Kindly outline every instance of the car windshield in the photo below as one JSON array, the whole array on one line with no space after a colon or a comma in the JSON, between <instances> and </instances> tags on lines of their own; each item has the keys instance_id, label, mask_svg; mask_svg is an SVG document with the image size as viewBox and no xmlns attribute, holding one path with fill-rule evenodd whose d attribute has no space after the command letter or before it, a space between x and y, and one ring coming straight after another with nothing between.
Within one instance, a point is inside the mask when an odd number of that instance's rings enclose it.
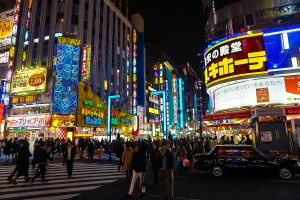
<instances>
[{"instance_id":1,"label":"car windshield","mask_svg":"<svg viewBox=\"0 0 300 200\"><path fill-rule=\"evenodd\" d=\"M267 158L270 157L269 155L265 154L258 149L255 149L258 153Z\"/></svg>"},{"instance_id":2,"label":"car windshield","mask_svg":"<svg viewBox=\"0 0 300 200\"><path fill-rule=\"evenodd\" d=\"M208 155L212 155L215 151L216 147L212 148L208 153Z\"/></svg>"}]
</instances>

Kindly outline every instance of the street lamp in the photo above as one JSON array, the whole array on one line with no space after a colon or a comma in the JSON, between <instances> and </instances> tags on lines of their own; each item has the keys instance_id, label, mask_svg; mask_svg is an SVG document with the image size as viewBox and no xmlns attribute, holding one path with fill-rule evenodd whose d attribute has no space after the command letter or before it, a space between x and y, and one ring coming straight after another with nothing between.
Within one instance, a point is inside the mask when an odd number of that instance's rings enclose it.
<instances>
[{"instance_id":1,"label":"street lamp","mask_svg":"<svg viewBox=\"0 0 300 200\"><path fill-rule=\"evenodd\" d=\"M196 73L193 69L189 64L188 62L187 64L187 68L191 70L188 71L191 71L195 77L197 82L197 87L199 91L200 103L199 115L200 131L200 140L202 144L201 146L200 144L200 153L203 153L203 142L202 125L202 102L201 85L202 81L199 79Z\"/></svg>"},{"instance_id":2,"label":"street lamp","mask_svg":"<svg viewBox=\"0 0 300 200\"><path fill-rule=\"evenodd\" d=\"M108 117L107 132L109 136L109 140L111 143L111 101L112 99L116 99L120 98L120 95L109 95L108 98Z\"/></svg>"},{"instance_id":3,"label":"street lamp","mask_svg":"<svg viewBox=\"0 0 300 200\"><path fill-rule=\"evenodd\" d=\"M166 114L166 92L164 91L153 91L149 94L154 95L162 95L163 97L163 131L164 139L168 138L167 137L167 133L166 135L167 129Z\"/></svg>"}]
</instances>

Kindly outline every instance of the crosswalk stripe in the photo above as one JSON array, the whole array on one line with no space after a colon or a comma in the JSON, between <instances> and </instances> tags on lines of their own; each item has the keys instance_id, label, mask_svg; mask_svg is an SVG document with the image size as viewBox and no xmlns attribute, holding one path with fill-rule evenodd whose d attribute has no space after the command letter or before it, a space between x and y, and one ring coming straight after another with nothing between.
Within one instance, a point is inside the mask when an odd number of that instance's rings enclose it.
<instances>
[{"instance_id":1,"label":"crosswalk stripe","mask_svg":"<svg viewBox=\"0 0 300 200\"><path fill-rule=\"evenodd\" d=\"M4 199L20 197L33 196L40 195L51 194L62 193L71 192L75 192L89 190L93 190L98 188L102 186L102 185L98 186L92 186L80 187L72 188L56 189L52 191L52 190L41 191L23 192L19 193L5 194L0 196L0 199Z\"/></svg>"},{"instance_id":2,"label":"crosswalk stripe","mask_svg":"<svg viewBox=\"0 0 300 200\"><path fill-rule=\"evenodd\" d=\"M47 180L51 180L63 178L66 178L67 174L67 173L61 175L53 176L48 176L47 172L45 176ZM75 178L82 177L93 177L99 175L97 174L75 174L71 177ZM104 173L106 174L101 174L101 176L106 177L104 176L114 175L117 173ZM0 178L0 184L3 181L7 182L6 181L6 179L2 179L2 181Z\"/></svg>"},{"instance_id":3,"label":"crosswalk stripe","mask_svg":"<svg viewBox=\"0 0 300 200\"><path fill-rule=\"evenodd\" d=\"M9 174L11 174L15 167L15 165L5 166L0 166L0 200L15 199L40 200L60 200L69 199L81 194L82 192L96 189L106 184L116 181L122 177L121 173L117 171L117 165L112 164L88 163L80 163L74 162L73 175L71 179L67 179L67 173L66 166L63 166L62 163L51 163L47 167L46 178L49 182L43 183L41 178L37 178L32 185L24 180L22 176L17 179L17 185L11 184L6 180ZM32 170L30 165L29 173L29 177L33 177L35 171Z\"/></svg>"},{"instance_id":4,"label":"crosswalk stripe","mask_svg":"<svg viewBox=\"0 0 300 200\"><path fill-rule=\"evenodd\" d=\"M100 173L113 172L117 172L117 170L113 169L115 170L108 170L102 169L103 170L99 169L95 170L88 169L90 170L85 170L79 169L81 170L75 169L73 169L73 172L76 173L94 173L98 172ZM47 174L63 174L67 173L67 169L62 169L64 170L47 170ZM0 172L0 177L7 177L8 175L12 173L13 170L9 170L11 171L2 172L4 173ZM34 171L30 171L29 169L29 174L33 174L36 172ZM1 181L1 178L0 179Z\"/></svg>"},{"instance_id":5,"label":"crosswalk stripe","mask_svg":"<svg viewBox=\"0 0 300 200\"><path fill-rule=\"evenodd\" d=\"M42 197L27 199L23 199L26 200L63 200L72 198L81 194L71 194L69 195L62 195L56 196Z\"/></svg>"},{"instance_id":6,"label":"crosswalk stripe","mask_svg":"<svg viewBox=\"0 0 300 200\"><path fill-rule=\"evenodd\" d=\"M76 178L78 179L71 178L73 179L68 179L69 182L76 182L80 181L83 182L97 180L116 180L122 177L119 175L112 175L114 176L97 177L96 177ZM64 179L56 180L50 182L50 181L46 184L54 184L61 183L65 183L67 179L65 177ZM15 184L14 188L28 186L28 183L25 183L25 181L21 181L16 185ZM8 188L13 186L11 184L7 184L9 182L6 182L6 184L2 184L2 186L0 183L0 188ZM43 185L38 179L35 183L34 181L34 186L37 185Z\"/></svg>"},{"instance_id":7,"label":"crosswalk stripe","mask_svg":"<svg viewBox=\"0 0 300 200\"><path fill-rule=\"evenodd\" d=\"M11 192L16 192L30 190L46 189L61 188L65 188L77 186L82 186L84 183L84 186L92 185L96 185L106 183L110 183L114 181L115 180L100 180L98 181L91 181L83 183L81 182L70 183L54 184L50 184L52 185L46 184L37 186L33 185L29 185L26 187L13 188L1 189L1 191L0 193Z\"/></svg>"}]
</instances>

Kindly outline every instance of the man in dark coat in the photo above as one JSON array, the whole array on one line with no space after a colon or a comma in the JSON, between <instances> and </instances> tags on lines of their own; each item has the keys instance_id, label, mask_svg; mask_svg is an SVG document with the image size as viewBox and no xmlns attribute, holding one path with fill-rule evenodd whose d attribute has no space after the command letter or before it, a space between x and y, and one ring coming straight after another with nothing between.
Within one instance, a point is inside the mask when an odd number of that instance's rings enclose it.
<instances>
[{"instance_id":1,"label":"man in dark coat","mask_svg":"<svg viewBox=\"0 0 300 200\"><path fill-rule=\"evenodd\" d=\"M19 142L19 146L16 158L16 166L14 170L10 176L8 177L8 181L12 182L15 184L17 184L16 180L19 176L23 176L25 177L25 181L27 181L29 180L28 176L29 164L29 157L31 157L32 156L29 150L28 142L27 144L24 140L20 140ZM13 176L17 173L16 177L17 178L13 179Z\"/></svg>"},{"instance_id":2,"label":"man in dark coat","mask_svg":"<svg viewBox=\"0 0 300 200\"><path fill-rule=\"evenodd\" d=\"M172 182L174 157L172 152L171 151L167 146L167 142L165 141L164 140L161 144L161 148L159 150L157 154L157 161L159 169L160 169L159 174L159 180L161 184L161 196L163 199L167 199L170 192L170 190Z\"/></svg>"},{"instance_id":3,"label":"man in dark coat","mask_svg":"<svg viewBox=\"0 0 300 200\"><path fill-rule=\"evenodd\" d=\"M69 178L73 177L72 176L73 167L74 161L76 154L76 149L73 145L71 141L69 141L67 145L67 149L66 147L64 151L65 151L63 155L64 155L64 159L66 163L68 175Z\"/></svg>"},{"instance_id":4,"label":"man in dark coat","mask_svg":"<svg viewBox=\"0 0 300 200\"><path fill-rule=\"evenodd\" d=\"M138 178L140 178L140 182L144 183L144 175L146 171L146 156L144 151L142 151L141 146L137 145L135 147L135 151L132 156L132 160L131 163L133 171L132 181L131 182L130 189L127 195L125 195L129 198L131 198L137 179ZM146 191L146 187L142 184L142 191L141 196L144 196Z\"/></svg>"},{"instance_id":5,"label":"man in dark coat","mask_svg":"<svg viewBox=\"0 0 300 200\"><path fill-rule=\"evenodd\" d=\"M49 154L47 150L47 144L43 142L41 142L41 147L38 149L36 157L36 162L40 164L39 165L37 169L36 175L32 178L31 184L33 184L34 180L39 177L41 176L42 178L42 182L47 182L47 180L45 178L46 170L46 166L49 159L50 161L50 157Z\"/></svg>"}]
</instances>

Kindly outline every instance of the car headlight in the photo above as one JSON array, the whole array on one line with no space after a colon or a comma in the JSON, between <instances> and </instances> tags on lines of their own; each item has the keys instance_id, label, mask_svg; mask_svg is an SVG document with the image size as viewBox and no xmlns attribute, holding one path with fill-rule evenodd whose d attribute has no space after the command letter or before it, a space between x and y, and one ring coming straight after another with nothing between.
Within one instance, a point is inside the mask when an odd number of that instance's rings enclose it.
<instances>
[{"instance_id":1,"label":"car headlight","mask_svg":"<svg viewBox=\"0 0 300 200\"><path fill-rule=\"evenodd\" d=\"M300 168L300 162L297 162L297 166L299 166Z\"/></svg>"}]
</instances>

